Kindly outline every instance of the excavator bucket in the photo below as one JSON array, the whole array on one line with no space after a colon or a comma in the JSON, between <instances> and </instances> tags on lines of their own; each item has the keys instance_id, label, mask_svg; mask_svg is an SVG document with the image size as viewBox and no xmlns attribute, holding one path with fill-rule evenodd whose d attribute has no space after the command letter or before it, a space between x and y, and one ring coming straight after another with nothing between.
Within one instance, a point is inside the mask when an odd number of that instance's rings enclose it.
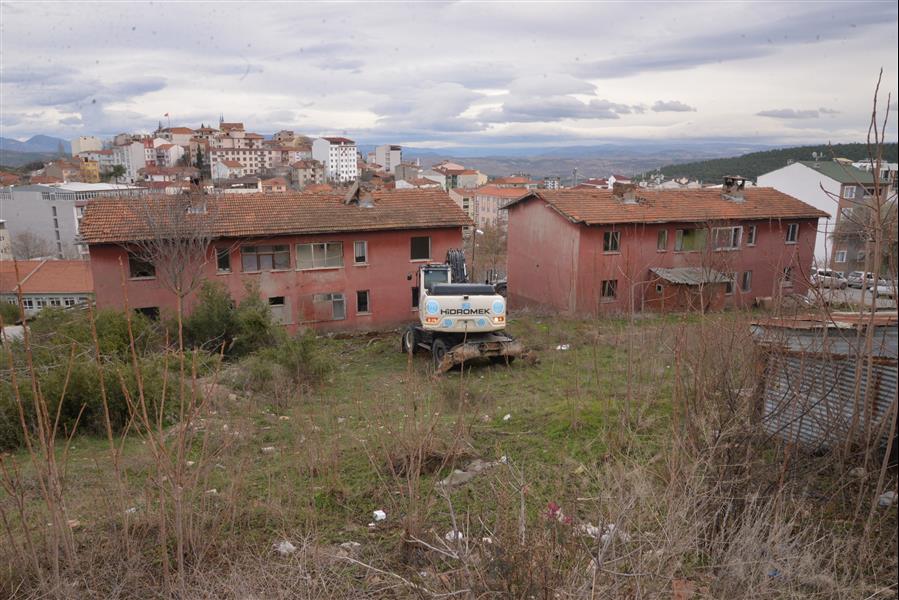
<instances>
[{"instance_id":1,"label":"excavator bucket","mask_svg":"<svg viewBox=\"0 0 899 600\"><path fill-rule=\"evenodd\" d=\"M505 362L510 363L517 358L530 359L532 355L521 342L501 334L491 334L484 336L480 336L476 339L469 339L448 350L443 357L435 366L435 373L439 374L448 371L456 366L479 359L488 359L498 362Z\"/></svg>"}]
</instances>

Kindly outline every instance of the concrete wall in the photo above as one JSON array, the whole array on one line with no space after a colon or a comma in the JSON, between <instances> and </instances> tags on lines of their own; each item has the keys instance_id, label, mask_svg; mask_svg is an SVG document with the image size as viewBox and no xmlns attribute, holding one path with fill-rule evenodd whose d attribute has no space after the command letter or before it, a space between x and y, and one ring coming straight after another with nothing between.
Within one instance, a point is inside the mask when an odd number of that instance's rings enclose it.
<instances>
[{"instance_id":1,"label":"concrete wall","mask_svg":"<svg viewBox=\"0 0 899 600\"><path fill-rule=\"evenodd\" d=\"M461 228L278 237L254 240L220 240L213 246L230 248L231 273L217 273L214 251L210 249L210 257L205 269L205 278L223 283L237 302L246 295L246 282L257 285L263 298L282 296L286 297L287 327L292 331L306 327L323 330L378 329L392 327L413 321L417 317L412 305L412 289L417 283L417 273L420 265L430 261L410 261L410 238L420 236L431 236L431 262L443 262L448 249L462 247ZM120 277L119 258L123 263L127 273L127 253L122 247L111 245L90 247L92 269L98 308L124 308ZM285 270L242 273L240 245L288 244L290 248L290 268ZM296 270L296 243L343 242L343 267L301 271ZM159 307L163 313L175 311L175 297L162 287L158 279L128 279L126 283L130 308ZM312 303L313 294L344 293L347 318L340 321L321 319ZM355 266L353 241L368 241L368 264ZM356 290L369 290L370 314L357 314ZM195 300L192 296L188 301L188 313Z\"/></svg>"},{"instance_id":2,"label":"concrete wall","mask_svg":"<svg viewBox=\"0 0 899 600\"><path fill-rule=\"evenodd\" d=\"M841 190L840 183L800 163L794 163L776 170L759 176L757 183L759 187L771 187L796 198L829 214L829 219L820 218L815 242L814 259L822 268L827 266L832 253L831 251L832 241L829 236L833 231L836 220L838 208L835 197L839 197ZM828 193L836 195L831 197Z\"/></svg>"}]
</instances>

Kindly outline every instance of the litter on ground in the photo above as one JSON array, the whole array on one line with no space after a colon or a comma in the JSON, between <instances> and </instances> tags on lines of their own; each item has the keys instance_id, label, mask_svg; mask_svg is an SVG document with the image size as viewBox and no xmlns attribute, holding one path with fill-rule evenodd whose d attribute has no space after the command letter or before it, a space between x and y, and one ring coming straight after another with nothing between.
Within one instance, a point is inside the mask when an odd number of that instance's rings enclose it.
<instances>
[{"instance_id":1,"label":"litter on ground","mask_svg":"<svg viewBox=\"0 0 899 600\"><path fill-rule=\"evenodd\" d=\"M558 344L555 349L559 351L566 351L570 349L570 344Z\"/></svg>"},{"instance_id":2,"label":"litter on ground","mask_svg":"<svg viewBox=\"0 0 899 600\"><path fill-rule=\"evenodd\" d=\"M296 551L296 547L289 541L285 540L273 545L273 549L282 556L287 556L294 553Z\"/></svg>"}]
</instances>

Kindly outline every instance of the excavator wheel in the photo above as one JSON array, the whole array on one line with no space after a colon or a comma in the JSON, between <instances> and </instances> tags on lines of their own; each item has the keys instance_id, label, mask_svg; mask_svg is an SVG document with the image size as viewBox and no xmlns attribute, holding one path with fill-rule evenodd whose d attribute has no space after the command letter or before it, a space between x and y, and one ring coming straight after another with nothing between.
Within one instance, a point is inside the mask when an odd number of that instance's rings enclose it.
<instances>
[{"instance_id":1,"label":"excavator wheel","mask_svg":"<svg viewBox=\"0 0 899 600\"><path fill-rule=\"evenodd\" d=\"M433 341L431 349L433 361L434 371L437 372L440 370L440 366L447 352L447 348L445 342L439 338Z\"/></svg>"},{"instance_id":2,"label":"excavator wheel","mask_svg":"<svg viewBox=\"0 0 899 600\"><path fill-rule=\"evenodd\" d=\"M401 343L401 350L404 354L411 351L414 354L419 352L421 348L419 347L420 335L417 329L413 326L409 326L403 333Z\"/></svg>"}]
</instances>

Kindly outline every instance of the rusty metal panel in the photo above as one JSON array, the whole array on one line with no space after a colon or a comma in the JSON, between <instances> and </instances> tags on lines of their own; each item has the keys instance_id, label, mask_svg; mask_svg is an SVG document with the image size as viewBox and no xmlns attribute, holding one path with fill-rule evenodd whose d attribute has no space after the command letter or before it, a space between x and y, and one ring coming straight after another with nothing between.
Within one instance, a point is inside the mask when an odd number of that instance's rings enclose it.
<instances>
[{"instance_id":1,"label":"rusty metal panel","mask_svg":"<svg viewBox=\"0 0 899 600\"><path fill-rule=\"evenodd\" d=\"M867 360L863 358L864 339L856 337L856 328L835 328L826 324L815 328L754 324L753 329L757 342L766 349L761 424L768 433L812 451L843 443L851 433L862 440L868 432L882 444L886 442L889 414L897 387L897 327L893 325L876 327L872 352L874 359L870 382L868 378Z\"/></svg>"}]
</instances>

